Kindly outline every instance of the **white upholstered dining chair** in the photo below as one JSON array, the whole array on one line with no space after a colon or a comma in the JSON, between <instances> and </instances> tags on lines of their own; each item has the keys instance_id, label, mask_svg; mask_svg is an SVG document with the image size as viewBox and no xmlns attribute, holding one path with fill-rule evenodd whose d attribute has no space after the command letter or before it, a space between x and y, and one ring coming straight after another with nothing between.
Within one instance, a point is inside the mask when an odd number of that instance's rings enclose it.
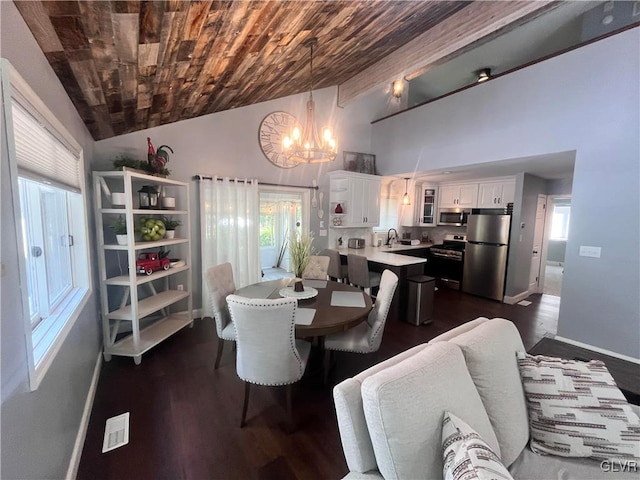
<instances>
[{"instance_id":1,"label":"white upholstered dining chair","mask_svg":"<svg viewBox=\"0 0 640 480\"><path fill-rule=\"evenodd\" d=\"M228 295L227 302L231 318L236 332L237 350L236 366L238 377L245 382L245 392L242 416L240 427L244 427L248 408L251 384L270 386L286 385L287 409L289 425L293 428L292 395L291 385L301 379L305 371L311 348L311 343L295 339L295 318L297 307L297 298L267 299L250 299L236 295Z\"/></svg>"},{"instance_id":2,"label":"white upholstered dining chair","mask_svg":"<svg viewBox=\"0 0 640 480\"><path fill-rule=\"evenodd\" d=\"M230 318L226 298L227 296L235 292L235 286L232 267L230 263L225 263L220 265L214 266L209 268L206 273L206 277L211 299L211 303L216 327L216 331L218 338L218 346L214 369L218 369L221 358L225 342L235 342L236 338L235 331Z\"/></svg>"},{"instance_id":3,"label":"white upholstered dining chair","mask_svg":"<svg viewBox=\"0 0 640 480\"><path fill-rule=\"evenodd\" d=\"M319 256L313 255L309 257L309 261L307 266L302 274L302 279L310 279L327 280L330 258L327 256Z\"/></svg>"},{"instance_id":4,"label":"white upholstered dining chair","mask_svg":"<svg viewBox=\"0 0 640 480\"><path fill-rule=\"evenodd\" d=\"M384 270L381 279L379 292L374 307L369 314L367 321L360 324L346 331L327 335L324 340L324 349L331 351L341 351L357 353L371 353L377 351L381 345L385 324L393 297L398 283L398 279L397 275L389 270Z\"/></svg>"}]
</instances>

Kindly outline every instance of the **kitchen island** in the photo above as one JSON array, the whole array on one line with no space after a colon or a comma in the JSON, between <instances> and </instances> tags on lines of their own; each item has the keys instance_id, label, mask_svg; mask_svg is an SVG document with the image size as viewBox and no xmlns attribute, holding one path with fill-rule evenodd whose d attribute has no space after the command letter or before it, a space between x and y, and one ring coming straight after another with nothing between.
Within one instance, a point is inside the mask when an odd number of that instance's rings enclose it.
<instances>
[{"instance_id":1,"label":"kitchen island","mask_svg":"<svg viewBox=\"0 0 640 480\"><path fill-rule=\"evenodd\" d=\"M360 249L342 248L338 249L343 259L343 263L346 263L346 255L351 254L365 257L368 261L370 271L381 272L388 268L398 276L399 282L391 304L388 316L388 321L406 320L408 314L409 284L407 278L417 275L424 275L427 260L426 253L431 244L413 245L395 245L391 248L386 246L377 247L369 246Z\"/></svg>"}]
</instances>

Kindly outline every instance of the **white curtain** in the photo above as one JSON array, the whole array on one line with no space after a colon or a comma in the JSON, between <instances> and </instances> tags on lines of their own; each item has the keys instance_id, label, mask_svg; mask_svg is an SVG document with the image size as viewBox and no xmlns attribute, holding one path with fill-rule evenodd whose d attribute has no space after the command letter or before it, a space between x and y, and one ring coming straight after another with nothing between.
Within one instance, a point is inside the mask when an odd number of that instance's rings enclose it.
<instances>
[{"instance_id":1,"label":"white curtain","mask_svg":"<svg viewBox=\"0 0 640 480\"><path fill-rule=\"evenodd\" d=\"M259 239L259 203L258 182L254 180L243 180L224 178L221 182L215 177L211 180L201 180L199 184L200 189L201 229L202 287L202 307L204 316L212 316L211 305L206 279L206 270L212 266L228 262L232 265L236 288L259 282L261 278Z\"/></svg>"}]
</instances>

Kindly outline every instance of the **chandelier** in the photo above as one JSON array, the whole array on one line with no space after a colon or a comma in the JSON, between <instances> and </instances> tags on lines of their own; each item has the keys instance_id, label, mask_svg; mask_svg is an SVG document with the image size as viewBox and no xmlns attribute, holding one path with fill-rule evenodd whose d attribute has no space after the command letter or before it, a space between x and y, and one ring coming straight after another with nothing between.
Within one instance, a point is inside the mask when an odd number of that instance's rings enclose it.
<instances>
[{"instance_id":1,"label":"chandelier","mask_svg":"<svg viewBox=\"0 0 640 480\"><path fill-rule=\"evenodd\" d=\"M301 133L299 127L295 126L289 134L283 138L283 149L288 159L297 163L320 163L333 161L336 157L337 153L337 143L329 128L323 129L321 138L318 134L318 131L315 120L315 105L312 94L313 88L313 49L317 42L317 38L314 37L306 41L304 45L310 48L310 85L309 98L307 105L306 123Z\"/></svg>"}]
</instances>

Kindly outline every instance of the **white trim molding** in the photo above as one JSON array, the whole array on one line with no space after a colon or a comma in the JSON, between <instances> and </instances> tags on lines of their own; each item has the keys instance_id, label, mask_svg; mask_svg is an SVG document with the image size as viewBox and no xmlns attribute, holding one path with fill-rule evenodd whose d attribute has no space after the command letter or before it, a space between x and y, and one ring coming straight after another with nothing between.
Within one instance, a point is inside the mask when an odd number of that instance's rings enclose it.
<instances>
[{"instance_id":1,"label":"white trim molding","mask_svg":"<svg viewBox=\"0 0 640 480\"><path fill-rule=\"evenodd\" d=\"M640 359L625 355L621 354L601 348L588 344L573 340L560 336L555 335L550 337L556 340L573 345L589 350L606 355L630 362L636 364L640 365Z\"/></svg>"},{"instance_id":2,"label":"white trim molding","mask_svg":"<svg viewBox=\"0 0 640 480\"><path fill-rule=\"evenodd\" d=\"M79 464L87 433L90 416L94 402L103 359L102 350L100 350L96 361L90 386L88 391L82 416L68 468L65 479L75 479L77 475Z\"/></svg>"},{"instance_id":3,"label":"white trim molding","mask_svg":"<svg viewBox=\"0 0 640 480\"><path fill-rule=\"evenodd\" d=\"M514 296L504 296L503 301L503 303L511 305L518 303L520 301L525 299L531 295L532 293L527 290L527 291L522 292Z\"/></svg>"}]
</instances>

